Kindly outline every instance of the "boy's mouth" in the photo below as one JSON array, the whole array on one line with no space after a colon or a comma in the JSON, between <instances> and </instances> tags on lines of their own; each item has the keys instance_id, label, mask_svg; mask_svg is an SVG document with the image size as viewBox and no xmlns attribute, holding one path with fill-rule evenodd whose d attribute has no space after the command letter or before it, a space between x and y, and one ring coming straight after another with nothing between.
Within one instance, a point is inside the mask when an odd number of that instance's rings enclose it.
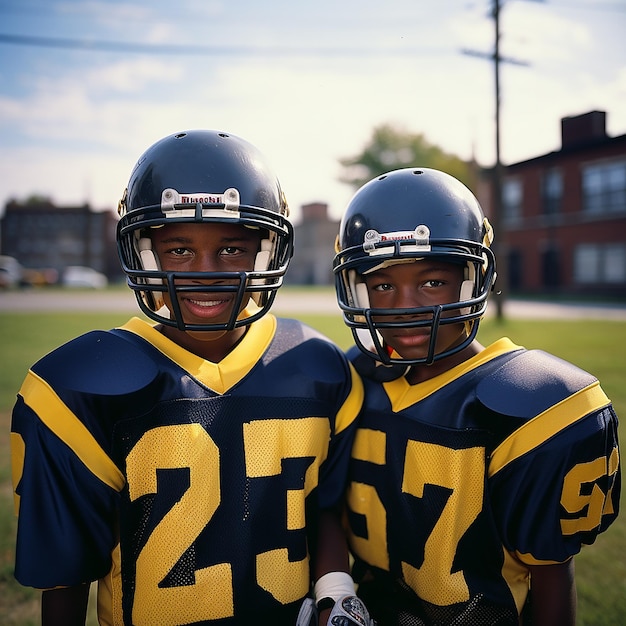
<instances>
[{"instance_id":1,"label":"boy's mouth","mask_svg":"<svg viewBox=\"0 0 626 626\"><path fill-rule=\"evenodd\" d=\"M202 297L194 294L193 296L189 295L180 298L181 304L191 316L199 318L216 318L230 313L232 302L232 297L225 295L218 298L214 295Z\"/></svg>"}]
</instances>

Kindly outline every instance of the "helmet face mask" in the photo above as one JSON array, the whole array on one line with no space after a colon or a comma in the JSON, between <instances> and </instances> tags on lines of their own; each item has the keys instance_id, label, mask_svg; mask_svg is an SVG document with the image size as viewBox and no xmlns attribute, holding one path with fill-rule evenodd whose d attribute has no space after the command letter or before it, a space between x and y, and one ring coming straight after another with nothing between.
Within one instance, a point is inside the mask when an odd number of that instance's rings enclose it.
<instances>
[{"instance_id":1,"label":"helmet face mask","mask_svg":"<svg viewBox=\"0 0 626 626\"><path fill-rule=\"evenodd\" d=\"M268 311L283 280L293 251L293 228L288 219L288 207L279 183L259 151L243 139L214 131L189 131L164 138L148 149L138 161L119 205L120 220L117 226L117 240L118 252L128 285L135 293L140 308L150 318L165 325L193 331L229 330L252 323ZM163 271L152 247L151 232L166 225L175 224L237 224L260 231L260 243L254 266L245 271L221 272L206 271L194 272ZM183 319L177 295L190 292L233 292L235 301L229 321L221 323L188 324Z\"/></svg>"},{"instance_id":2,"label":"helmet face mask","mask_svg":"<svg viewBox=\"0 0 626 626\"><path fill-rule=\"evenodd\" d=\"M364 353L386 364L430 364L459 352L474 340L487 305L487 299L495 280L495 258L489 246L492 236L491 228L474 196L462 183L442 172L425 168L408 168L394 171L370 181L357 192L349 204L342 220L333 267L338 302L346 324L351 328L356 344ZM405 309L371 308L365 282L368 276L380 269L401 263L413 263L421 260L460 264L464 270L457 301ZM429 328L430 337L427 355L419 358L404 358L385 345L380 331L389 328ZM464 325L465 338L449 347L437 352L437 340L440 328L452 324Z\"/></svg>"}]
</instances>

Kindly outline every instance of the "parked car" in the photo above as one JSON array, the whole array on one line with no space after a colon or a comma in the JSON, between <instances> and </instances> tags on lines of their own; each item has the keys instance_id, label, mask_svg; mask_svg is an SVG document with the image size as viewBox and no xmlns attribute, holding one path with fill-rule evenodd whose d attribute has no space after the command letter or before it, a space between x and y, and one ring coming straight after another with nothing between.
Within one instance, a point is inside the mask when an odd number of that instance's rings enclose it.
<instances>
[{"instance_id":1,"label":"parked car","mask_svg":"<svg viewBox=\"0 0 626 626\"><path fill-rule=\"evenodd\" d=\"M63 274L63 285L67 287L78 287L99 289L107 286L108 282L107 277L103 274L89 267L83 266L67 266Z\"/></svg>"},{"instance_id":2,"label":"parked car","mask_svg":"<svg viewBox=\"0 0 626 626\"><path fill-rule=\"evenodd\" d=\"M15 258L4 255L0 255L0 288L9 288L21 284L23 268Z\"/></svg>"},{"instance_id":3,"label":"parked car","mask_svg":"<svg viewBox=\"0 0 626 626\"><path fill-rule=\"evenodd\" d=\"M52 285L56 285L59 281L59 272L54 268L24 268L22 275L22 285L29 287L43 287Z\"/></svg>"}]
</instances>

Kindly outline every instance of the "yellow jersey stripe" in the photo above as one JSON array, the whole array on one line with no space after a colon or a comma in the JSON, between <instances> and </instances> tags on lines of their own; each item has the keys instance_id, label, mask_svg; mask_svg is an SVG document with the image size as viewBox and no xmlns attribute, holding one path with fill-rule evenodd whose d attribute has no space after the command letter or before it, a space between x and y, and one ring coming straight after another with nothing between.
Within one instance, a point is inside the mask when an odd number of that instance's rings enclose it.
<instances>
[{"instance_id":1,"label":"yellow jersey stripe","mask_svg":"<svg viewBox=\"0 0 626 626\"><path fill-rule=\"evenodd\" d=\"M25 403L38 415L39 419L69 447L89 470L103 482L117 491L121 491L125 483L124 476L94 438L85 426L61 400L47 382L30 370L19 392Z\"/></svg>"},{"instance_id":2,"label":"yellow jersey stripe","mask_svg":"<svg viewBox=\"0 0 626 626\"><path fill-rule=\"evenodd\" d=\"M214 391L222 395L245 378L267 349L275 335L277 323L274 315L268 314L249 326L243 338L225 358L218 363L214 363L192 353L170 340L156 329L154 325L135 317L119 328L133 333L145 339L171 360L176 363L194 378Z\"/></svg>"},{"instance_id":3,"label":"yellow jersey stripe","mask_svg":"<svg viewBox=\"0 0 626 626\"><path fill-rule=\"evenodd\" d=\"M415 385L410 385L404 376L382 384L392 404L392 411L397 412L404 410L440 390L450 383L487 362L503 354L516 350L521 348L507 337L503 337L492 344L468 360L439 375Z\"/></svg>"},{"instance_id":4,"label":"yellow jersey stripe","mask_svg":"<svg viewBox=\"0 0 626 626\"><path fill-rule=\"evenodd\" d=\"M340 433L353 423L360 411L364 398L364 389L362 381L351 363L349 364L351 377L352 387L349 395L341 408L336 415L335 426L335 434Z\"/></svg>"},{"instance_id":5,"label":"yellow jersey stripe","mask_svg":"<svg viewBox=\"0 0 626 626\"><path fill-rule=\"evenodd\" d=\"M537 447L558 433L587 415L608 405L610 401L597 381L546 410L527 422L508 437L494 450L489 464L488 475L491 477L511 462Z\"/></svg>"}]
</instances>

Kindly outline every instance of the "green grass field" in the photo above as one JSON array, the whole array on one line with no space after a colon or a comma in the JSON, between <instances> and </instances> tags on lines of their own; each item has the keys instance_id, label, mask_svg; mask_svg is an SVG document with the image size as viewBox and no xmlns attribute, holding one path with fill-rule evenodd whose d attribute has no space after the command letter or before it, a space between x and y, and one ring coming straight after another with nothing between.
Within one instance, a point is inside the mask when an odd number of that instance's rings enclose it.
<instances>
[{"instance_id":1,"label":"green grass field","mask_svg":"<svg viewBox=\"0 0 626 626\"><path fill-rule=\"evenodd\" d=\"M123 323L129 316L122 314L56 313L0 313L0 623L4 626L22 626L39 624L39 601L37 593L20 587L12 578L15 528L11 492L9 450L10 410L28 367L43 354L80 333L96 328L109 328ZM503 335L528 348L539 347L573 362L596 375L614 404L619 415L626 416L626 322L596 321L559 321L486 320L482 325L479 338L484 345ZM585 548L576 560L580 626L621 626L626 623L626 523L622 515L593 546ZM351 344L351 336L337 315L298 315L300 319L322 331L344 348ZM92 609L89 624L95 624ZM623 439L623 425L620 430Z\"/></svg>"}]
</instances>

